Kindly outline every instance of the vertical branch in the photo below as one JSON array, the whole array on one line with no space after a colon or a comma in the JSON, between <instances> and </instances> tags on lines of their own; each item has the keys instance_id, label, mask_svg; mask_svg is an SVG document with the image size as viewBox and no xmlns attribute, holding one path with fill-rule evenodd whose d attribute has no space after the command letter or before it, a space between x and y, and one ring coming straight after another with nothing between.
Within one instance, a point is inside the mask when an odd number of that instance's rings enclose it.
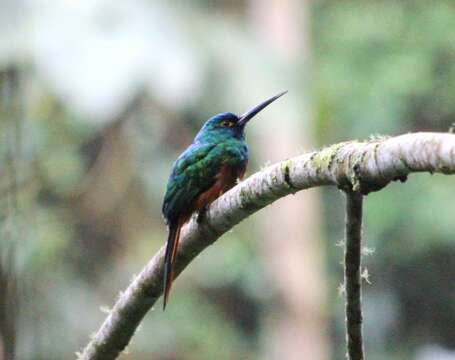
<instances>
[{"instance_id":1,"label":"vertical branch","mask_svg":"<svg viewBox=\"0 0 455 360\"><path fill-rule=\"evenodd\" d=\"M363 194L351 191L346 193L347 200L346 207L346 233L345 256L345 269L344 282L346 289L346 335L348 355L348 360L363 360L364 358L362 331L361 289L361 271L360 267L361 261L361 235Z\"/></svg>"}]
</instances>

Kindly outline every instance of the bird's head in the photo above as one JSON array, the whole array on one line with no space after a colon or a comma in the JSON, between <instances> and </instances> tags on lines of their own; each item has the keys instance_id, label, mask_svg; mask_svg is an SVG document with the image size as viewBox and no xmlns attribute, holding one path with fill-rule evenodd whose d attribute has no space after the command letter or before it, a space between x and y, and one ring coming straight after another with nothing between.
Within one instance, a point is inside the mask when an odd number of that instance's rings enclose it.
<instances>
[{"instance_id":1,"label":"bird's head","mask_svg":"<svg viewBox=\"0 0 455 360\"><path fill-rule=\"evenodd\" d=\"M244 114L239 116L229 112L217 114L206 121L194 140L199 141L209 137L217 136L222 137L229 137L244 138L244 129L249 120L253 118L258 113L274 101L286 93L288 91L284 91L266 100L253 108Z\"/></svg>"}]
</instances>

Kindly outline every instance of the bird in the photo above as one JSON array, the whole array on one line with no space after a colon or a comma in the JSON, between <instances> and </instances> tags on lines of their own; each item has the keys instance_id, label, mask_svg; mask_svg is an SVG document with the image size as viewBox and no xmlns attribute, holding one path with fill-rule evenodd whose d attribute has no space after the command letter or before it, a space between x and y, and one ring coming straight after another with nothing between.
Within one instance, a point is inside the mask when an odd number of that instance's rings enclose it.
<instances>
[{"instance_id":1,"label":"bird","mask_svg":"<svg viewBox=\"0 0 455 360\"><path fill-rule=\"evenodd\" d=\"M163 310L165 310L174 277L174 269L181 228L197 211L199 220L209 205L243 178L248 161L248 149L245 139L245 125L258 113L288 91L284 91L266 100L240 116L230 112L220 113L208 119L199 131L192 142L175 161L168 181L162 207L162 213L168 228L168 235L164 259L163 286L164 291Z\"/></svg>"}]
</instances>

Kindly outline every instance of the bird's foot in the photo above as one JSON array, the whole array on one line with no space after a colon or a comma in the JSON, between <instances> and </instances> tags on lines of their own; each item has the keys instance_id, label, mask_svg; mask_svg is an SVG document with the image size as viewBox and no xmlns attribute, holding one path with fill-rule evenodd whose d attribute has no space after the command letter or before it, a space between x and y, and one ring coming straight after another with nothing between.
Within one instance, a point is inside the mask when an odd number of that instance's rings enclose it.
<instances>
[{"instance_id":1,"label":"bird's foot","mask_svg":"<svg viewBox=\"0 0 455 360\"><path fill-rule=\"evenodd\" d=\"M201 222L205 219L208 208L206 204L204 207L200 209L197 215L197 216L196 220L198 224L203 223Z\"/></svg>"}]
</instances>

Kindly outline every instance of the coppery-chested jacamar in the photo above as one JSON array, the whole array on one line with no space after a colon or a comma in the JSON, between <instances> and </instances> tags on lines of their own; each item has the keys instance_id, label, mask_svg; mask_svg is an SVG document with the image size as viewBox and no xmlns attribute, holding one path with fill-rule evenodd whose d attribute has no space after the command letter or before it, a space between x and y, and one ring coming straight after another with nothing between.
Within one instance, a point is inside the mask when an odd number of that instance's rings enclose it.
<instances>
[{"instance_id":1,"label":"coppery-chested jacamar","mask_svg":"<svg viewBox=\"0 0 455 360\"><path fill-rule=\"evenodd\" d=\"M191 216L195 212L203 212L209 204L236 184L237 180L243 177L248 159L248 151L244 133L245 126L249 120L271 103L287 92L283 92L268 99L241 116L229 112L218 114L207 120L196 136L192 143L177 159L173 165L172 171L168 182L163 204L162 211L169 228L164 264L164 298L163 309L165 308L174 276L174 268L181 227Z\"/></svg>"}]
</instances>

